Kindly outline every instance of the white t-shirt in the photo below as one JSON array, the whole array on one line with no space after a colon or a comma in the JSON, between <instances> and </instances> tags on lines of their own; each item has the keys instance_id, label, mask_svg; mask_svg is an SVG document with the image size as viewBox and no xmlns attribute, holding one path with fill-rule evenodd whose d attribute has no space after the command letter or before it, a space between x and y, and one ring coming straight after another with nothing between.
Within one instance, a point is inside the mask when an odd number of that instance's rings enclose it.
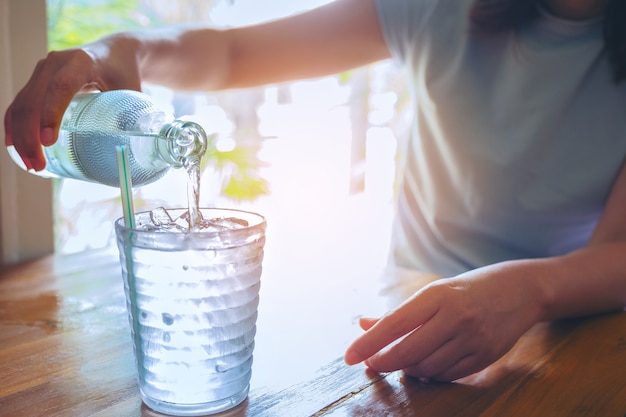
<instances>
[{"instance_id":1,"label":"white t-shirt","mask_svg":"<svg viewBox=\"0 0 626 417\"><path fill-rule=\"evenodd\" d=\"M521 31L508 33L488 40L469 35L468 11L472 0L378 0L377 4L385 38L394 57L406 67L415 107L415 123L406 153L405 173L398 201L398 213L394 229L393 256L397 264L448 276L503 260L560 255L585 245L598 219L626 153L626 83L615 85L603 50L601 18L585 22L566 21L542 12L539 19Z\"/></svg>"}]
</instances>

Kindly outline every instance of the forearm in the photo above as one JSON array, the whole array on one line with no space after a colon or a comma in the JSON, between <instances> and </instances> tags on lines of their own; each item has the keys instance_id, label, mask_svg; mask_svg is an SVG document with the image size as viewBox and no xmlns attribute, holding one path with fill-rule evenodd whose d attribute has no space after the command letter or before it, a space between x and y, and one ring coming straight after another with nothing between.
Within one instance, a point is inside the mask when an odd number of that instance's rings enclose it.
<instances>
[{"instance_id":1,"label":"forearm","mask_svg":"<svg viewBox=\"0 0 626 417\"><path fill-rule=\"evenodd\" d=\"M376 9L372 0L341 0L308 12L288 18L257 25L222 30L208 27L174 27L145 31L130 32L113 35L86 47L94 55L103 57L102 63L109 63L111 54L136 63L141 80L182 90L211 90L252 87L261 85L333 74L390 57L380 30ZM323 29L319 22L324 22Z\"/></svg>"},{"instance_id":2,"label":"forearm","mask_svg":"<svg viewBox=\"0 0 626 417\"><path fill-rule=\"evenodd\" d=\"M536 311L538 320L544 321L581 316L623 309L626 305L626 242L596 244L558 257L504 262L487 268L501 274L502 279L512 279L511 284L523 289L523 295L528 303L537 305L530 311Z\"/></svg>"},{"instance_id":3,"label":"forearm","mask_svg":"<svg viewBox=\"0 0 626 417\"><path fill-rule=\"evenodd\" d=\"M232 88L228 83L232 65L231 58L231 35L229 31L210 28L187 29L176 27L155 32L142 34L140 45L137 52L140 72L143 80L180 90L214 90Z\"/></svg>"},{"instance_id":4,"label":"forearm","mask_svg":"<svg viewBox=\"0 0 626 417\"><path fill-rule=\"evenodd\" d=\"M207 28L197 29L179 26L167 28L117 33L86 45L82 48L94 59L98 74L107 85L133 84L119 79L133 74L136 78L137 88L141 82L148 82L180 90L218 90L224 83L225 75L228 71L228 47L222 40L222 31Z\"/></svg>"},{"instance_id":5,"label":"forearm","mask_svg":"<svg viewBox=\"0 0 626 417\"><path fill-rule=\"evenodd\" d=\"M598 244L584 248L561 257L552 258L547 260L545 287L547 295L543 319L547 320L585 315L623 309L626 305L626 242L612 242L610 243Z\"/></svg>"}]
</instances>

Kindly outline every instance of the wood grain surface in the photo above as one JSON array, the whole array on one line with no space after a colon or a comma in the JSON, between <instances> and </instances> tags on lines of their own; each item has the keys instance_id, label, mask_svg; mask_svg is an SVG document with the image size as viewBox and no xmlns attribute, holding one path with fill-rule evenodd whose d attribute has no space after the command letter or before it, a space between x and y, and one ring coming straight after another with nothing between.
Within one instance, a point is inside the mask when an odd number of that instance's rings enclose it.
<instances>
[{"instance_id":1,"label":"wood grain surface","mask_svg":"<svg viewBox=\"0 0 626 417\"><path fill-rule=\"evenodd\" d=\"M381 314L436 277L409 271L318 266L303 270L273 263L264 269L250 398L223 416L433 416L626 416L626 312L534 326L503 358L483 371L453 383L438 383L406 377L401 373L375 374L361 366L347 367L340 358L347 345L360 331L356 323L359 316ZM161 416L141 403L137 387L131 341L117 256L110 252L86 255L54 256L2 268L0 275L0 417L74 416Z\"/></svg>"}]
</instances>

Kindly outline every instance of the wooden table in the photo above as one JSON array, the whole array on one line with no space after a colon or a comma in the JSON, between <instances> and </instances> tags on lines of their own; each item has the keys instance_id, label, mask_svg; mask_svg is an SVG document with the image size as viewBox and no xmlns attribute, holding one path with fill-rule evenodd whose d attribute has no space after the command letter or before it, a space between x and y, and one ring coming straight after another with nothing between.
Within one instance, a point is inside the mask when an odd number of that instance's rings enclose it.
<instances>
[{"instance_id":1,"label":"wooden table","mask_svg":"<svg viewBox=\"0 0 626 417\"><path fill-rule=\"evenodd\" d=\"M626 313L615 313L579 320L537 325L528 332L507 355L484 371L453 383L426 382L404 376L399 372L384 374L371 373L362 366L346 367L341 358L345 348L359 332L356 322L359 316L381 314L433 278L426 275L399 270L377 270L364 267L342 268L337 265L314 266L305 270L273 263L264 270L251 393L244 403L223 415L234 416L552 416L626 416ZM56 256L12 266L3 266L0 275L0 416L82 416L155 416L159 414L142 405L136 385L132 349L118 261L114 252L89 255Z\"/></svg>"}]
</instances>

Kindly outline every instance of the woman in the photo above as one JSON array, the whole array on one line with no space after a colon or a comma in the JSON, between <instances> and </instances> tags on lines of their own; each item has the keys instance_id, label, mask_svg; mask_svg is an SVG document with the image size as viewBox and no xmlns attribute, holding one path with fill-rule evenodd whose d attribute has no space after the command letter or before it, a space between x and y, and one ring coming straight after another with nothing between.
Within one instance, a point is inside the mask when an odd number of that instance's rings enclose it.
<instances>
[{"instance_id":1,"label":"woman","mask_svg":"<svg viewBox=\"0 0 626 417\"><path fill-rule=\"evenodd\" d=\"M623 162L626 151L626 90L619 82L625 74L617 21L623 15L621 0L546 0L536 4L525 0L339 0L313 11L262 25L224 30L173 28L113 35L78 49L51 53L38 66L5 115L6 145L14 144L27 166L38 171L45 166L40 147L54 143L62 113L74 94L82 89L139 89L143 80L179 89L210 90L245 87L335 73L393 56L406 68L416 109L416 121L410 141L394 236L394 260L402 266L448 276L424 288L384 318L361 320L365 333L348 348L345 358L348 365L364 361L377 372L403 369L412 376L453 380L480 370L500 357L536 322L622 309L626 304L626 173Z\"/></svg>"}]
</instances>

